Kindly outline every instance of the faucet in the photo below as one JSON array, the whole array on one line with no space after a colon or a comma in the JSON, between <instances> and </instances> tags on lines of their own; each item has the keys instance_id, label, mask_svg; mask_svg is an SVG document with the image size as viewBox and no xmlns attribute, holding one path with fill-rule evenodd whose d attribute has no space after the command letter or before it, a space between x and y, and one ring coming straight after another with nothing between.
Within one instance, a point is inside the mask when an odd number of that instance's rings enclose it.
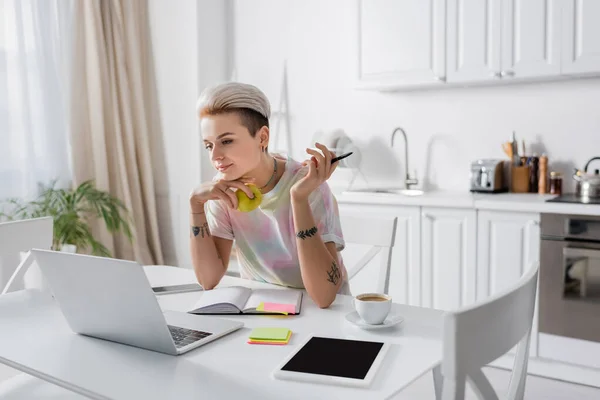
<instances>
[{"instance_id":1,"label":"faucet","mask_svg":"<svg viewBox=\"0 0 600 400\"><path fill-rule=\"evenodd\" d=\"M396 127L392 133L391 138L391 146L393 149L394 143L394 139L397 132L400 131L404 139L405 151L405 170L406 174L404 183L406 189L410 189L410 186L417 185L419 181L415 178L411 178L409 173L408 144L407 136L405 131L400 127Z\"/></svg>"}]
</instances>

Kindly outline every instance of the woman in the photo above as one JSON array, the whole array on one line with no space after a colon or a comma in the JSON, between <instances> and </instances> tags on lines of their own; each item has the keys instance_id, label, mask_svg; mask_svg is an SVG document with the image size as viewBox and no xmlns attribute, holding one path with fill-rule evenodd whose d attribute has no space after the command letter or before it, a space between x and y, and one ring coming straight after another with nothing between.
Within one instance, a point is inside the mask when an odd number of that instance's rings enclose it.
<instances>
[{"instance_id":1,"label":"woman","mask_svg":"<svg viewBox=\"0 0 600 400\"><path fill-rule=\"evenodd\" d=\"M235 239L242 277L295 288L305 288L318 307L327 308L334 300L337 293L348 293L346 271L338 253L344 246L336 201L326 182L337 166L337 162L330 164L334 154L321 144L315 144L319 150L307 149L310 158L302 163L268 152L270 105L265 95L255 86L239 83L228 83L207 89L200 97L197 105L204 144L211 157L211 161L219 173L213 181L205 183L193 191L190 197L191 227L191 253L195 274L200 284L206 289L214 289L226 272L233 243ZM235 190L243 190L250 198L254 197L246 183L254 183L263 194L260 207L249 212L237 211L238 202Z\"/></svg>"}]
</instances>

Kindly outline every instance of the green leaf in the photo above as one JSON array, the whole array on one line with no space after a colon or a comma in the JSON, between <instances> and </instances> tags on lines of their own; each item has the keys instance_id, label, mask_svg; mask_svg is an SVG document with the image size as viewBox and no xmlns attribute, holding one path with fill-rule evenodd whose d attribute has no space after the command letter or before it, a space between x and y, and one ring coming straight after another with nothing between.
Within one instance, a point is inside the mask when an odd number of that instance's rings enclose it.
<instances>
[{"instance_id":1,"label":"green leaf","mask_svg":"<svg viewBox=\"0 0 600 400\"><path fill-rule=\"evenodd\" d=\"M49 185L39 184L40 194L37 199L27 202L17 198L4 199L4 204L0 209L0 218L11 219L25 219L49 216L53 217L54 227L53 248L58 250L63 244L72 244L82 251L91 250L92 254L104 256L110 256L110 251L94 237L91 231L90 222L96 220L102 221L107 230L114 235L121 233L132 243L133 239L131 227L132 220L127 209L121 200L107 192L96 188L93 180L86 181L73 189L56 188L57 180L52 180Z\"/></svg>"}]
</instances>

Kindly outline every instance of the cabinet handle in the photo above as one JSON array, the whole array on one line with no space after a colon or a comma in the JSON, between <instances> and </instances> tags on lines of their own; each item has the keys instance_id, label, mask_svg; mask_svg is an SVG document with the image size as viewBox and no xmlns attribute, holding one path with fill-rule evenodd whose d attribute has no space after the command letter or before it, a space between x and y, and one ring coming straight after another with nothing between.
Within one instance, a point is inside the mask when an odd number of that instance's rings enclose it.
<instances>
[{"instance_id":1,"label":"cabinet handle","mask_svg":"<svg viewBox=\"0 0 600 400\"><path fill-rule=\"evenodd\" d=\"M435 76L435 80L437 81L444 82L446 81L446 77L442 76Z\"/></svg>"},{"instance_id":2,"label":"cabinet handle","mask_svg":"<svg viewBox=\"0 0 600 400\"><path fill-rule=\"evenodd\" d=\"M424 212L422 214L423 219L424 218L430 219L432 218L431 214Z\"/></svg>"},{"instance_id":3,"label":"cabinet handle","mask_svg":"<svg viewBox=\"0 0 600 400\"><path fill-rule=\"evenodd\" d=\"M527 222L529 223L527 224L537 226L541 223L537 220L531 220Z\"/></svg>"},{"instance_id":4,"label":"cabinet handle","mask_svg":"<svg viewBox=\"0 0 600 400\"><path fill-rule=\"evenodd\" d=\"M514 71L513 71L507 70L509 71L501 71L500 74L502 77L505 77L510 76L511 77L515 75Z\"/></svg>"},{"instance_id":5,"label":"cabinet handle","mask_svg":"<svg viewBox=\"0 0 600 400\"><path fill-rule=\"evenodd\" d=\"M492 77L497 78L501 78L501 76L502 76L500 72L494 72L489 75Z\"/></svg>"}]
</instances>

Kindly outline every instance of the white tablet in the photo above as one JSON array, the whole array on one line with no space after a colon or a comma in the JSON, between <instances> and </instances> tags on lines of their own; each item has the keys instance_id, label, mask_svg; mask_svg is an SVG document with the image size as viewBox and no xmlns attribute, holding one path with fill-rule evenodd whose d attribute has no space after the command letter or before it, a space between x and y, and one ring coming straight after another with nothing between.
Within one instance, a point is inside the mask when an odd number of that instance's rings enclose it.
<instances>
[{"instance_id":1,"label":"white tablet","mask_svg":"<svg viewBox=\"0 0 600 400\"><path fill-rule=\"evenodd\" d=\"M389 343L310 336L300 345L273 371L273 378L299 381L324 383L350 386L369 387L389 348Z\"/></svg>"}]
</instances>

